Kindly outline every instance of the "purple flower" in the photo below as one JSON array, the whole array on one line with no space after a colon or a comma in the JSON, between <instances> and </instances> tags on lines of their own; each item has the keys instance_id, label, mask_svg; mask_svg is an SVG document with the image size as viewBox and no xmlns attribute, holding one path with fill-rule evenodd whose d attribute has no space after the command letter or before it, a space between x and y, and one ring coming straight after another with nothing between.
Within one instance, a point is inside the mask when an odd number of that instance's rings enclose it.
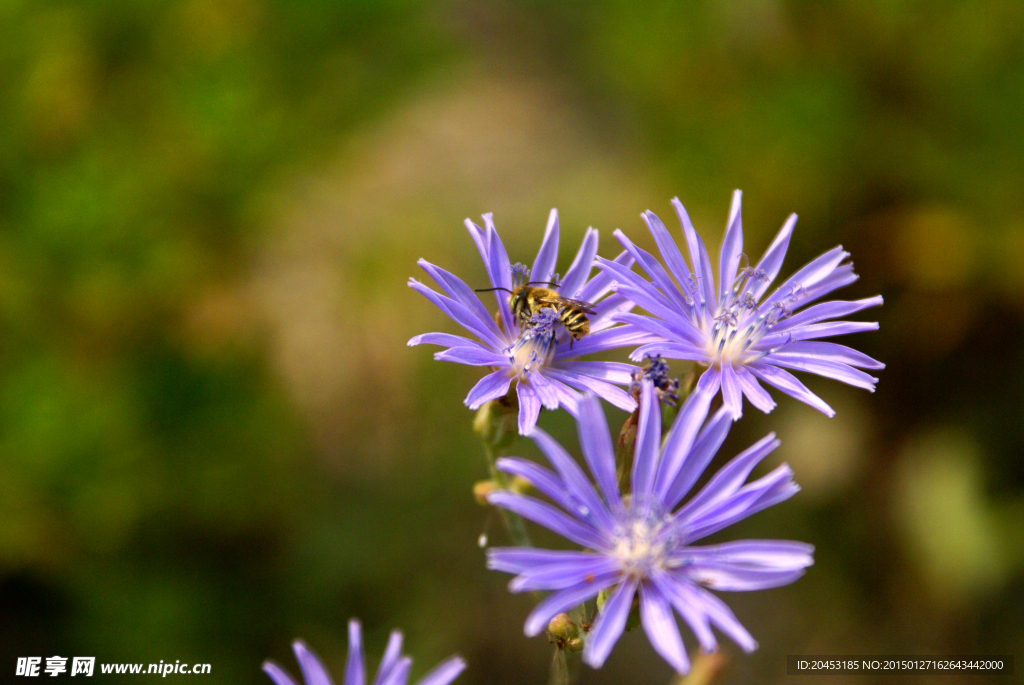
<instances>
[{"instance_id":1,"label":"purple flower","mask_svg":"<svg viewBox=\"0 0 1024 685\"><path fill-rule=\"evenodd\" d=\"M708 366L694 392L708 401L721 389L724 403L739 418L743 395L761 411L770 412L776 403L760 384L759 379L832 417L836 412L785 369L814 373L873 391L877 379L859 369L882 369L885 365L849 347L817 339L879 328L877 323L832 320L884 302L880 296L854 301L831 301L800 309L858 278L840 245L807 264L767 296L763 297L779 272L797 217L790 216L758 264L752 268L742 252L741 191L734 192L729 219L720 254L719 281L716 287L708 254L678 197L672 202L680 218L693 268L692 272L662 221L649 210L643 216L669 270L618 231L614 234L654 282L648 282L623 265L599 259L599 266L617 281L617 293L631 299L653 316L622 313L614 318L661 337L634 350L633 360L654 353L672 359L690 360Z\"/></svg>"},{"instance_id":2,"label":"purple flower","mask_svg":"<svg viewBox=\"0 0 1024 685\"><path fill-rule=\"evenodd\" d=\"M525 621L526 635L537 635L557 616L610 588L610 593L586 639L582 659L592 667L601 667L622 632L638 592L640 621L654 647L680 674L689 671L689 662L672 609L679 613L706 652L717 648L713 625L747 651L756 649L756 642L723 602L705 588L723 591L759 590L792 583L813 563L813 546L793 541L747 540L695 547L692 543L797 493L788 465L782 465L760 479L744 484L752 469L779 444L772 433L730 461L701 490L679 506L723 443L733 421L728 409L722 408L705 424L707 404L688 398L662 445L661 414L652 382L646 378L643 382L633 464L631 494L619 495L612 439L599 401L586 397L579 404L578 432L583 455L597 486L595 490L585 473L561 446L539 428L531 436L554 468L554 472L522 458L502 458L496 464L505 472L525 478L558 506L503 490L492 493L488 501L535 522L586 548L582 551L560 551L525 548L499 548L488 550L488 568L518 575L509 583L512 592L551 591Z\"/></svg>"},{"instance_id":3,"label":"purple flower","mask_svg":"<svg viewBox=\"0 0 1024 685\"><path fill-rule=\"evenodd\" d=\"M605 297L611 290L612 279L603 272L590 279L598 245L598 230L589 229L569 270L560 281L554 271L558 251L559 229L557 210L552 210L545 235L532 269L519 264L512 267L489 214L484 214L485 231L467 219L466 224L484 262L491 287L504 289L494 291L498 312L497 318L482 304L475 292L458 277L421 259L418 263L444 291L443 295L412 278L408 283L479 340L443 333L428 333L411 338L408 345L435 344L449 348L433 355L438 360L493 368L469 391L464 403L474 410L488 401L505 396L514 380L520 406L519 432L526 435L535 427L541 407L557 409L560 405L576 416L580 390L590 392L625 410L632 411L637 406L629 394L615 385L629 385L634 367L624 363L574 360L579 356L650 341L657 338L630 326L614 326L611 316L631 310L633 303L620 295ZM536 281L554 281L558 285L551 287L564 297L595 303L594 314L590 316L590 334L575 342L552 309L542 309L527 326L521 327L510 308L508 291L532 278ZM624 251L613 263L628 269L633 261Z\"/></svg>"},{"instance_id":4,"label":"purple flower","mask_svg":"<svg viewBox=\"0 0 1024 685\"><path fill-rule=\"evenodd\" d=\"M372 685L406 685L412 659L400 654L402 643L402 633L396 630L392 633L376 676ZM343 679L343 685L366 685L366 674L362 645L361 627L357 619L349 622L349 651ZM306 685L332 685L333 681L321 662L302 640L295 640L293 647ZM454 680L465 667L465 662L457 655L442 662L419 681L416 685L446 685ZM276 685L296 685L295 681L274 661L268 660L261 666Z\"/></svg>"}]
</instances>

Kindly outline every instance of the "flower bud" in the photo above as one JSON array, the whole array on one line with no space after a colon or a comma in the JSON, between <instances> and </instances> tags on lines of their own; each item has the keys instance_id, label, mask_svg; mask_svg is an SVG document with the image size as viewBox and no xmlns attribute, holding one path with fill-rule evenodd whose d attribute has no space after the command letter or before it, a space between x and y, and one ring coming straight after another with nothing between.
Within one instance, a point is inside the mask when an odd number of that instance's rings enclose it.
<instances>
[{"instance_id":1,"label":"flower bud","mask_svg":"<svg viewBox=\"0 0 1024 685\"><path fill-rule=\"evenodd\" d=\"M487 402L481 406L476 415L473 426L476 433L493 449L497 451L510 446L518 436L518 406L514 395L507 395L501 398Z\"/></svg>"},{"instance_id":2,"label":"flower bud","mask_svg":"<svg viewBox=\"0 0 1024 685\"><path fill-rule=\"evenodd\" d=\"M515 476L509 481L508 488L511 492L518 494L529 494L534 488L533 484L528 480L520 476Z\"/></svg>"},{"instance_id":3,"label":"flower bud","mask_svg":"<svg viewBox=\"0 0 1024 685\"><path fill-rule=\"evenodd\" d=\"M569 640L578 636L578 629L576 625L566 613L562 613L557 615L549 622L548 629L549 634L553 637L565 640Z\"/></svg>"},{"instance_id":4,"label":"flower bud","mask_svg":"<svg viewBox=\"0 0 1024 685\"><path fill-rule=\"evenodd\" d=\"M473 487L473 495L477 502L482 506L488 506L487 496L493 491L498 489L499 485L494 480L483 480L475 483Z\"/></svg>"},{"instance_id":5,"label":"flower bud","mask_svg":"<svg viewBox=\"0 0 1024 685\"><path fill-rule=\"evenodd\" d=\"M567 648L574 652L578 652L582 650L584 645L582 640L579 637L568 640L566 643Z\"/></svg>"},{"instance_id":6,"label":"flower bud","mask_svg":"<svg viewBox=\"0 0 1024 685\"><path fill-rule=\"evenodd\" d=\"M621 492L628 493L631 489L631 477L639 417L639 408L626 420L621 430L615 445L618 480Z\"/></svg>"}]
</instances>

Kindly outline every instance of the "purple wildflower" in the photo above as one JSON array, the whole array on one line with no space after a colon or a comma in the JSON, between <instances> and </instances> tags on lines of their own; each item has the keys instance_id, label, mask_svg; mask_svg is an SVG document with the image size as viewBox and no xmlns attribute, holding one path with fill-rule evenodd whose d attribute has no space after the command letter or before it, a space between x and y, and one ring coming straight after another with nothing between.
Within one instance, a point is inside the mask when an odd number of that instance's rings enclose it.
<instances>
[{"instance_id":1,"label":"purple wildflower","mask_svg":"<svg viewBox=\"0 0 1024 685\"><path fill-rule=\"evenodd\" d=\"M384 655L372 685L406 685L412 658L401 656L402 633L396 630L392 632ZM362 647L362 638L360 624L356 619L349 622L349 651L343 679L343 685L365 685L366 673ZM306 685L332 685L332 680L321 662L302 640L295 640L293 647ZM416 685L448 685L465 669L465 662L457 655L442 662L419 681ZM261 666L276 685L296 685L295 681L274 661L268 660Z\"/></svg>"},{"instance_id":2,"label":"purple wildflower","mask_svg":"<svg viewBox=\"0 0 1024 685\"><path fill-rule=\"evenodd\" d=\"M421 259L418 263L444 291L443 295L412 278L408 283L479 340L443 333L429 333L412 337L408 345L435 344L449 348L434 354L435 359L494 369L470 390L464 402L471 410L506 394L514 380L520 406L519 433L526 434L535 427L541 407L553 409L563 406L575 417L580 396L577 390L588 391L625 410L632 411L637 406L628 393L615 385L629 385L634 367L625 363L574 360L580 356L657 339L630 326L615 326L611 316L631 310L634 304L623 296L610 293L612 278L602 272L590 279L598 245L598 230L588 229L575 259L564 277L551 287L565 297L595 303L595 314L590 316L590 334L574 342L552 309L542 309L527 326L521 327L510 309L508 290L529 281L558 281L554 269L558 252L559 228L557 210L552 210L544 238L532 269L510 263L489 214L484 214L485 231L467 219L466 225L484 261L491 287L505 289L495 291L498 315L493 317L474 292L460 278ZM628 269L633 261L624 251L613 263Z\"/></svg>"},{"instance_id":3,"label":"purple wildflower","mask_svg":"<svg viewBox=\"0 0 1024 685\"><path fill-rule=\"evenodd\" d=\"M525 517L585 547L588 551L561 551L526 548L499 548L488 550L488 567L517 575L510 583L511 591L552 591L529 615L524 630L530 637L544 630L552 618L611 588L610 593L586 640L582 659L592 667L601 667L623 630L638 591L640 620L653 646L680 674L689 671L689 662L672 610L678 611L706 652L718 648L711 627L715 626L749 653L758 645L725 604L708 590L745 591L771 588L794 582L812 562L813 546L796 541L748 540L696 547L692 543L793 495L799 490L787 464L752 482L744 484L752 469L779 444L772 433L729 462L695 495L679 506L714 456L730 429L732 418L727 408L720 409L705 425L707 405L692 398L685 402L662 446L661 414L652 382L644 378L632 475L632 494L619 495L613 445L600 403L594 397L584 397L579 406L578 432L584 458L597 485L596 491L585 473L559 444L538 428L531 436L554 468L554 472L522 458L499 458L497 468L526 479L562 509L530 497L499 490L489 495L489 502Z\"/></svg>"},{"instance_id":4,"label":"purple wildflower","mask_svg":"<svg viewBox=\"0 0 1024 685\"><path fill-rule=\"evenodd\" d=\"M708 402L721 389L725 405L739 418L743 396L764 413L772 410L776 404L757 379L831 416L836 412L785 369L814 373L873 391L877 379L858 369L882 369L885 365L849 347L816 339L878 329L878 322L833 321L838 317L884 303L881 295L857 301L829 301L798 311L804 306L858 279L851 262L842 263L850 255L838 246L804 266L767 297L763 297L780 270L797 217L791 214L756 267L745 264L741 219L741 190L735 192L720 256L720 280L716 288L707 251L678 198L672 202L680 218L693 267L692 272L662 221L649 210L642 215L669 270L618 231L614 234L654 282L648 282L621 264L599 259L599 266L617 281L617 291L648 311L652 316L622 313L614 318L660 337L660 341L643 345L632 353L633 360L654 353L672 359L690 360L708 366L693 392Z\"/></svg>"}]
</instances>

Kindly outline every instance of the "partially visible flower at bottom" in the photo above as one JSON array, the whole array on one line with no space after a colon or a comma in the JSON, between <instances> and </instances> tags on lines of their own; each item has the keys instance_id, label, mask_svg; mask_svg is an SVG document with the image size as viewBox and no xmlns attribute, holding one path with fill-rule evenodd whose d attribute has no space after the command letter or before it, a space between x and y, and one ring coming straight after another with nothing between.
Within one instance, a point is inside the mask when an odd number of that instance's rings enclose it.
<instances>
[{"instance_id":1,"label":"partially visible flower at bottom","mask_svg":"<svg viewBox=\"0 0 1024 685\"><path fill-rule=\"evenodd\" d=\"M406 685L412 659L401 655L402 632L395 630L391 635L376 676L373 680L373 685ZM362 648L362 637L360 624L356 619L349 622L349 650L342 685L366 685L366 672ZM293 647L306 685L332 685L333 681L321 662L302 640L295 640ZM416 685L448 685L465 669L465 662L457 655L442 662L419 681ZM297 685L288 673L272 660L266 660L262 667L276 685Z\"/></svg>"},{"instance_id":2,"label":"partially visible flower at bottom","mask_svg":"<svg viewBox=\"0 0 1024 685\"><path fill-rule=\"evenodd\" d=\"M673 613L673 607L692 630L705 652L717 649L713 625L748 652L756 649L756 642L723 601L707 590L730 591L760 590L790 584L813 562L811 544L778 540L746 540L696 547L692 543L794 495L799 489L787 464L754 481L745 483L753 468L780 443L771 434L728 462L705 486L680 506L726 438L733 419L730 409L722 408L705 424L709 406L693 395L684 404L662 444L661 415L654 385L647 377L641 381L641 396L630 493L620 495L611 438L601 404L590 395L579 402L578 432L583 456L596 483L596 489L576 461L544 431L537 429L530 435L555 469L551 471L531 461L517 458L498 459L497 468L525 479L558 506L512 492L496 491L488 495L489 502L541 525L584 547L587 551L567 551L526 548L493 548L488 552L488 567L517 575L510 583L511 592L552 591L532 612L524 625L527 636L537 635L560 613L566 612L607 590L609 595L584 642L583 661L600 668L624 630L635 598L639 594L639 618L654 648L681 674L691 667Z\"/></svg>"}]
</instances>

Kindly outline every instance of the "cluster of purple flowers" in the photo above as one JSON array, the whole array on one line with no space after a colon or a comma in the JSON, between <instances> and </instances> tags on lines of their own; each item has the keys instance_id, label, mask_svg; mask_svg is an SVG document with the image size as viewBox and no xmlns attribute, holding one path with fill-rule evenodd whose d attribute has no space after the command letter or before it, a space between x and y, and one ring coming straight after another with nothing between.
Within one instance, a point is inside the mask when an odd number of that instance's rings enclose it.
<instances>
[{"instance_id":1,"label":"cluster of purple flowers","mask_svg":"<svg viewBox=\"0 0 1024 685\"><path fill-rule=\"evenodd\" d=\"M776 406L762 382L831 416L835 412L789 371L813 373L873 391L876 380L863 370L885 366L857 350L820 339L878 328L878 324L835 319L882 303L882 298L819 302L823 296L858 279L841 246L827 251L774 288L797 217L792 214L754 267L743 251L740 191L735 191L715 280L708 252L679 200L674 199L689 262L663 223L649 210L642 215L660 252L661 262L616 230L624 251L612 261L597 257L598 232L589 228L564 278L555 273L559 241L558 214L553 209L533 266L511 263L488 213L482 229L467 219L466 225L483 261L496 313L460 278L422 259L419 263L442 292L411 278L409 283L473 337L441 332L416 335L408 345L432 344L444 347L434 358L488 369L464 399L470 410L498 400L518 413L518 432L534 441L553 468L515 457L499 458L494 467L529 484L544 499L499 488L486 495L489 503L542 526L583 548L575 551L513 547L488 549L488 568L513 574L511 592L550 592L529 615L524 628L528 636L572 626L572 645L593 668L602 666L635 611L654 649L680 674L691 667L675 615L682 619L705 652L718 649L713 627L749 652L758 644L714 591L753 591L790 584L814 563L811 544L780 540L744 540L707 545L694 543L799 492L786 464L750 481L752 470L780 444L771 433L735 457L692 492L742 412L743 398L766 413ZM585 470L557 441L536 426L541 409L565 408L575 419ZM410 660L400 658L401 635L394 633L373 685L405 685ZM359 626L353 621L344 685L365 685ZM307 685L328 685L331 679L302 642L294 645ZM690 390L671 377L665 359L690 361L699 376ZM446 685L464 668L454 656L421 681L420 685ZM600 400L632 413L615 443ZM643 366L579 358L619 348L630 348L633 361L646 360ZM583 336L566 326L566 312L577 305L587 311L589 329ZM522 307L524 289L538 284L551 292L540 306ZM565 616L596 597L599 610L593 622ZM662 404L673 405L686 397L663 437ZM263 666L277 685L295 685L276 663Z\"/></svg>"}]
</instances>

